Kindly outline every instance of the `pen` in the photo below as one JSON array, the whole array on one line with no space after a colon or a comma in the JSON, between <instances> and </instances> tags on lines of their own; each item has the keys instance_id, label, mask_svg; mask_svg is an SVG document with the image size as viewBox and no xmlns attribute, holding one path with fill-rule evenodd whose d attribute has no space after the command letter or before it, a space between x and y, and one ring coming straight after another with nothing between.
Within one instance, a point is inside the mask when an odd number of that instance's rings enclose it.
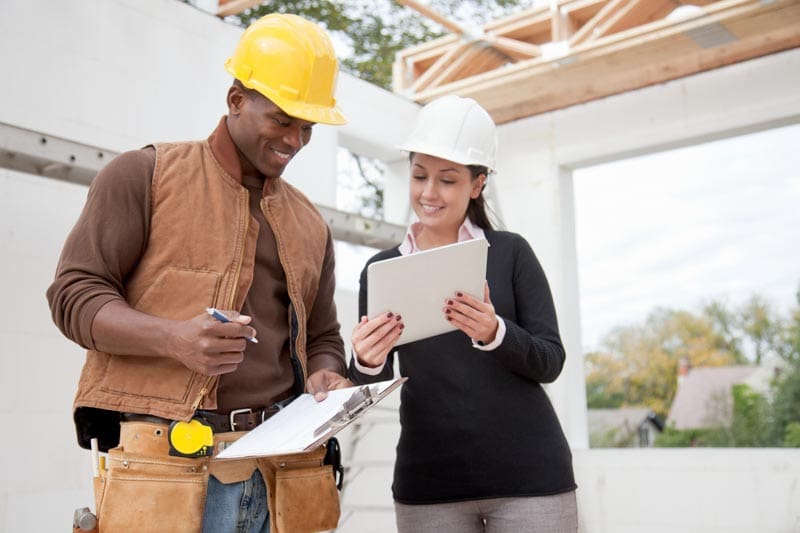
<instances>
[{"instance_id":1,"label":"pen","mask_svg":"<svg viewBox=\"0 0 800 533\"><path fill-rule=\"evenodd\" d=\"M226 323L230 322L230 319L222 313L216 308L206 308L207 313L217 320L221 322ZM258 340L254 337L244 337L249 341L254 343L258 343Z\"/></svg>"}]
</instances>

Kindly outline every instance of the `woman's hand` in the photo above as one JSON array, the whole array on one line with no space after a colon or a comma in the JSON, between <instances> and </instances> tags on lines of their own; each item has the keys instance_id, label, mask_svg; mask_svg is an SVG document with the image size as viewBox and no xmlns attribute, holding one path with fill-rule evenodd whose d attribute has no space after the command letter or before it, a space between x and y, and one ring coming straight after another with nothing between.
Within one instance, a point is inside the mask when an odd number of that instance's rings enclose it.
<instances>
[{"instance_id":1,"label":"woman's hand","mask_svg":"<svg viewBox=\"0 0 800 533\"><path fill-rule=\"evenodd\" d=\"M351 343L355 355L361 365L374 368L380 367L384 364L391 349L397 342L404 327L400 316L389 312L380 315L370 320L366 316L362 316L360 322L354 327L351 339Z\"/></svg>"},{"instance_id":2,"label":"woman's hand","mask_svg":"<svg viewBox=\"0 0 800 533\"><path fill-rule=\"evenodd\" d=\"M454 298L446 300L443 310L448 321L471 338L484 344L488 344L495 340L498 328L498 321L494 307L491 302L488 283L485 283L484 296L483 301L462 292L456 292Z\"/></svg>"}]
</instances>

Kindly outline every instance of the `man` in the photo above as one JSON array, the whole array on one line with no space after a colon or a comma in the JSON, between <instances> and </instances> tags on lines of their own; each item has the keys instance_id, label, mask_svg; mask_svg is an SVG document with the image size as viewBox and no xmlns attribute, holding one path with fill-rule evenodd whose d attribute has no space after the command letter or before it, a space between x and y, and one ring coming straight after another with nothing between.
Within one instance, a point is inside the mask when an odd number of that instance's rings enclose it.
<instances>
[{"instance_id":1,"label":"man","mask_svg":"<svg viewBox=\"0 0 800 533\"><path fill-rule=\"evenodd\" d=\"M195 421L213 430L215 443L232 440L261 422L304 390L323 400L328 390L349 386L333 296L335 285L332 237L326 223L306 197L280 177L286 166L309 141L314 123L343 124L345 120L333 98L339 68L329 38L321 28L297 16L272 14L260 19L246 30L225 69L236 78L227 93L228 113L206 141L153 145L120 155L95 177L83 211L64 246L54 282L46 292L55 322L65 335L88 350L75 401L74 417L80 445L88 448L91 438L99 441L99 450L137 454L118 462L126 468L143 455L152 463L167 464L194 473L210 471L208 491L182 495L174 485L158 496L159 487L116 489L107 480L98 495L100 530L120 528L167 531L177 523L185 531L199 513L205 531L269 531L264 469L254 461L223 462L201 457L185 459L168 438L173 421ZM171 436L191 440L197 425ZM216 306L227 322L205 311ZM187 501L200 508L197 513L181 508ZM114 502L139 512L123 513ZM150 481L161 473L144 475Z\"/></svg>"}]
</instances>

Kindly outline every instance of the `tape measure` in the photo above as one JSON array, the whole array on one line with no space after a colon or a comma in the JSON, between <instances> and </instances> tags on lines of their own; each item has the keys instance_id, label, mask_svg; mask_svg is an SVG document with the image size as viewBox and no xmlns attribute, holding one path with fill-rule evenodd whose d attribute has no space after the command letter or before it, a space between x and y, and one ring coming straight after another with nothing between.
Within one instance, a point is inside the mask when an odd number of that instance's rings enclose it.
<instances>
[{"instance_id":1,"label":"tape measure","mask_svg":"<svg viewBox=\"0 0 800 533\"><path fill-rule=\"evenodd\" d=\"M170 447L169 451L169 455L183 457L205 457L213 454L213 432L211 426L207 423L201 420L194 418L188 422L180 421L173 421L170 425L168 433L168 439Z\"/></svg>"}]
</instances>

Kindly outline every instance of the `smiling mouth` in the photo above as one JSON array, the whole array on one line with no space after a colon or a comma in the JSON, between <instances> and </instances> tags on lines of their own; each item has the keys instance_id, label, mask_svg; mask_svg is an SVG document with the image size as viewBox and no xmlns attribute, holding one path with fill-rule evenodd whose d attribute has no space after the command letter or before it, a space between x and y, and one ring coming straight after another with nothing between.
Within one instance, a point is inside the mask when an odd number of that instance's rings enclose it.
<instances>
[{"instance_id":1,"label":"smiling mouth","mask_svg":"<svg viewBox=\"0 0 800 533\"><path fill-rule=\"evenodd\" d=\"M442 209L442 207L423 204L420 204L422 208L422 210L426 213L434 213Z\"/></svg>"},{"instance_id":2,"label":"smiling mouth","mask_svg":"<svg viewBox=\"0 0 800 533\"><path fill-rule=\"evenodd\" d=\"M292 158L292 154L288 152L284 152L271 148L270 150L276 155L277 155L279 159L286 163L287 162Z\"/></svg>"}]
</instances>

